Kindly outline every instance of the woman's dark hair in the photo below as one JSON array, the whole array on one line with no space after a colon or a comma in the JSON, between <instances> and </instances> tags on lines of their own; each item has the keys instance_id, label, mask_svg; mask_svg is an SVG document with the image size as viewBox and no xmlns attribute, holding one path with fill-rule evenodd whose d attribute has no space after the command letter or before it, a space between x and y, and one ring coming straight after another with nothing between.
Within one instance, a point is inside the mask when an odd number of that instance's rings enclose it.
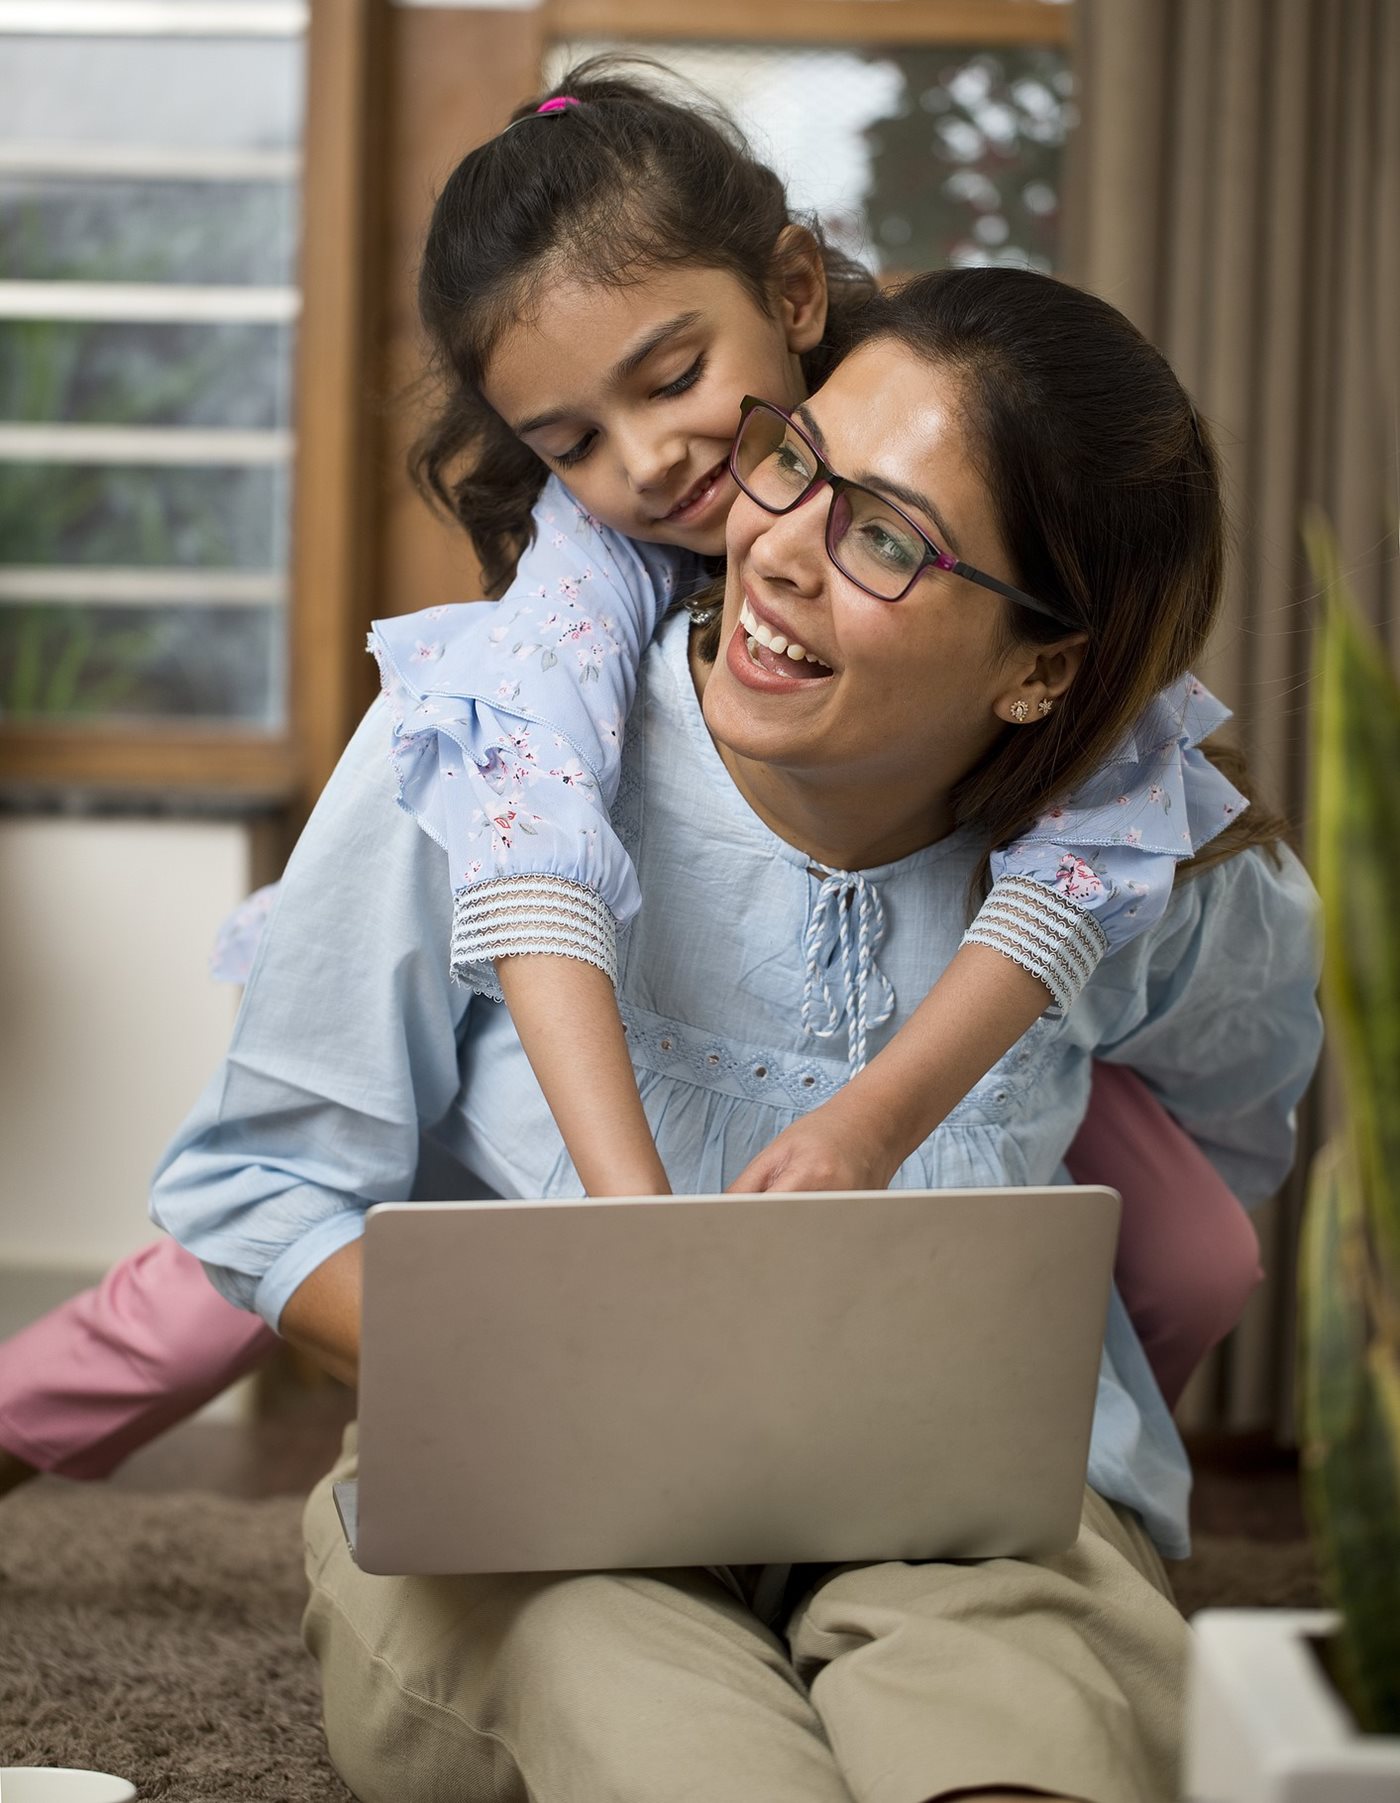
<instances>
[{"instance_id":1,"label":"woman's dark hair","mask_svg":"<svg viewBox=\"0 0 1400 1803\"><path fill-rule=\"evenodd\" d=\"M410 471L425 498L464 525L473 540L488 593L507 585L531 533L531 510L548 472L544 463L513 434L482 396L482 377L499 334L559 272L602 284L627 284L661 267L707 267L731 271L767 310L783 228L800 222L817 238L831 292L825 337L802 361L809 385L818 384L846 349L850 320L874 287L863 267L825 245L814 223L794 220L779 176L756 160L725 113L701 99L672 100L626 71L635 66L665 75L645 58L592 57L566 73L555 87L516 108L511 126L467 156L448 179L433 211L419 275L419 304L441 390L441 410L410 453ZM543 101L565 95L580 103L534 118Z\"/></svg>"},{"instance_id":2,"label":"woman's dark hair","mask_svg":"<svg viewBox=\"0 0 1400 1803\"><path fill-rule=\"evenodd\" d=\"M956 378L976 462L997 513L1015 585L1051 605L1069 626L966 585L965 605L1001 607L1007 643L1048 644L1078 628L1088 636L1072 687L1043 724L1008 730L952 796L958 821L975 825L989 850L1010 840L1099 768L1156 694L1199 663L1221 602L1226 533L1219 467L1209 433L1165 358L1114 307L1051 277L1013 268L971 268L925 274L871 299L851 326L852 345L891 340ZM1285 823L1255 803L1187 868L1198 871L1251 843L1272 843L1286 833ZM1207 754L1247 793L1243 758L1230 747L1210 746Z\"/></svg>"}]
</instances>

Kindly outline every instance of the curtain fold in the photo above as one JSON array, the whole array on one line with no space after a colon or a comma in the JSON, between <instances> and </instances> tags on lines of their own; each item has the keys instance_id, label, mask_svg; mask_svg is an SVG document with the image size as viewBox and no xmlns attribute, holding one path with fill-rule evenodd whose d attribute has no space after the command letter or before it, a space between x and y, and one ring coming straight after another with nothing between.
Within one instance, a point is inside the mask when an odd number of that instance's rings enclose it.
<instances>
[{"instance_id":1,"label":"curtain fold","mask_svg":"<svg viewBox=\"0 0 1400 1803\"><path fill-rule=\"evenodd\" d=\"M1077 0L1075 62L1081 121L1069 150L1065 199L1066 276L1117 304L1169 357L1215 434L1226 475L1233 538L1223 617L1200 675L1236 710L1238 731L1261 789L1305 834L1308 696L1314 594L1299 532L1306 508L1318 507L1333 524L1353 587L1400 671L1400 352L1400 7L1395 0ZM1257 1216L1269 1276L1238 1331L1189 1388L1179 1415L1188 1428L1292 1434L1295 1249L1307 1168L1327 1116L1325 1079L1301 1112L1299 1165L1283 1193Z\"/></svg>"}]
</instances>

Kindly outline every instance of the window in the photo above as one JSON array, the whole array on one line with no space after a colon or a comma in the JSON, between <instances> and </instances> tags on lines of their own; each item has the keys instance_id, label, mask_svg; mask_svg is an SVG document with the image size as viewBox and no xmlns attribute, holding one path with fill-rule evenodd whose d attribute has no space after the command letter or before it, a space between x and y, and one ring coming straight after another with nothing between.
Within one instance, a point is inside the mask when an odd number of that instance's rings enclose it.
<instances>
[{"instance_id":1,"label":"window","mask_svg":"<svg viewBox=\"0 0 1400 1803\"><path fill-rule=\"evenodd\" d=\"M303 308L303 144L305 140L311 0L0 0L0 756L7 779L290 796L295 786L299 724L291 685L294 477L298 435L296 345ZM339 4L324 33L354 38L364 6Z\"/></svg>"},{"instance_id":2,"label":"window","mask_svg":"<svg viewBox=\"0 0 1400 1803\"><path fill-rule=\"evenodd\" d=\"M887 276L955 264L1004 262L1051 271L1057 260L1061 149L1074 116L1068 60L1059 46L901 46L864 49L750 44L651 44L626 46L656 57L693 85L723 101L761 156L782 174L798 207L818 216L830 240ZM553 81L573 56L622 46L585 39L554 49L546 75Z\"/></svg>"},{"instance_id":3,"label":"window","mask_svg":"<svg viewBox=\"0 0 1400 1803\"><path fill-rule=\"evenodd\" d=\"M797 206L818 216L830 240L888 276L951 264L1005 262L1049 270L1057 263L1061 151L1075 116L1067 41L1070 9L1051 0L987 0L973 7L923 0L889 6L876 0L813 0L799 9L780 3L742 21L728 5L712 21L713 39L701 42L693 18L683 22L660 6L564 0L551 10L558 27L575 20L596 26L587 34L561 35L547 58L546 75L553 82L572 59L600 50L626 50L650 56L727 107L761 156L781 173ZM638 33L623 40L600 29L609 19ZM649 42L640 37L649 24L657 34Z\"/></svg>"}]
</instances>

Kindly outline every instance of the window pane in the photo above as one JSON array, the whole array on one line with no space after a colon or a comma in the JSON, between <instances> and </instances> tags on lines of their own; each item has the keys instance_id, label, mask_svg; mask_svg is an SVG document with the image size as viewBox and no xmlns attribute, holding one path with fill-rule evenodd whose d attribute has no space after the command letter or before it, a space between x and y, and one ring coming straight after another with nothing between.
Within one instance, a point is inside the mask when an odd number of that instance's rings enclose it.
<instances>
[{"instance_id":1,"label":"window pane","mask_svg":"<svg viewBox=\"0 0 1400 1803\"><path fill-rule=\"evenodd\" d=\"M140 324L56 321L0 321L0 422L203 426L266 429L285 425L291 418L293 332L289 327L258 324Z\"/></svg>"},{"instance_id":2,"label":"window pane","mask_svg":"<svg viewBox=\"0 0 1400 1803\"><path fill-rule=\"evenodd\" d=\"M1067 55L1051 45L837 48L743 44L616 44L579 40L554 50L547 71L554 80L576 56L625 48L643 52L716 99L736 118L758 154L783 176L796 209L816 213L832 242L879 270L912 271L955 263L1009 262L1048 269L1056 264L1061 148L1075 117Z\"/></svg>"},{"instance_id":3,"label":"window pane","mask_svg":"<svg viewBox=\"0 0 1400 1803\"><path fill-rule=\"evenodd\" d=\"M281 610L270 607L210 607L194 605L148 608L64 604L0 605L0 714L12 720L194 718L207 722L273 727L283 708L283 628Z\"/></svg>"},{"instance_id":4,"label":"window pane","mask_svg":"<svg viewBox=\"0 0 1400 1803\"><path fill-rule=\"evenodd\" d=\"M72 37L5 38L0 62L0 117L6 139L31 143L174 146L190 150L212 148L295 148L301 143L304 45L300 39L236 40Z\"/></svg>"},{"instance_id":5,"label":"window pane","mask_svg":"<svg viewBox=\"0 0 1400 1803\"><path fill-rule=\"evenodd\" d=\"M61 463L0 463L0 575L6 565L58 565L281 569L287 554L288 472L285 466L204 467L86 466Z\"/></svg>"},{"instance_id":6,"label":"window pane","mask_svg":"<svg viewBox=\"0 0 1400 1803\"><path fill-rule=\"evenodd\" d=\"M97 282L175 282L216 285L261 284L277 286L294 283L297 232L296 189L289 183L99 181L35 176L0 178L0 269L7 280L81 280Z\"/></svg>"}]
</instances>

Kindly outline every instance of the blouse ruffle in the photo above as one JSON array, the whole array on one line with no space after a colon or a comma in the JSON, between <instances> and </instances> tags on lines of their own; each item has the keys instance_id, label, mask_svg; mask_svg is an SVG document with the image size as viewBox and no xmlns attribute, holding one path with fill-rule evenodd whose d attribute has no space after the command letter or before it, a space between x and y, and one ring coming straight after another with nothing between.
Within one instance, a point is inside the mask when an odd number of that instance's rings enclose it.
<instances>
[{"instance_id":1,"label":"blouse ruffle","mask_svg":"<svg viewBox=\"0 0 1400 1803\"><path fill-rule=\"evenodd\" d=\"M695 562L663 547L638 545L601 526L552 478L535 509L535 536L503 601L441 607L375 622L370 637L392 721L392 749L400 803L447 853L454 895L453 976L488 998L501 999L493 961L501 956L544 951L582 958L617 980L616 935L641 906L635 872L610 823L625 721L633 703L642 654L680 589L699 575Z\"/></svg>"},{"instance_id":2,"label":"blouse ruffle","mask_svg":"<svg viewBox=\"0 0 1400 1803\"><path fill-rule=\"evenodd\" d=\"M1230 717L1230 710L1189 673L1156 696L1106 761L1064 803L1048 810L1031 828L990 857L993 888L964 942L989 946L1016 961L1046 984L1059 1014L1069 1007L1101 958L1130 941L1161 919L1169 902L1178 862L1193 857L1246 809L1248 802L1198 747Z\"/></svg>"}]
</instances>

